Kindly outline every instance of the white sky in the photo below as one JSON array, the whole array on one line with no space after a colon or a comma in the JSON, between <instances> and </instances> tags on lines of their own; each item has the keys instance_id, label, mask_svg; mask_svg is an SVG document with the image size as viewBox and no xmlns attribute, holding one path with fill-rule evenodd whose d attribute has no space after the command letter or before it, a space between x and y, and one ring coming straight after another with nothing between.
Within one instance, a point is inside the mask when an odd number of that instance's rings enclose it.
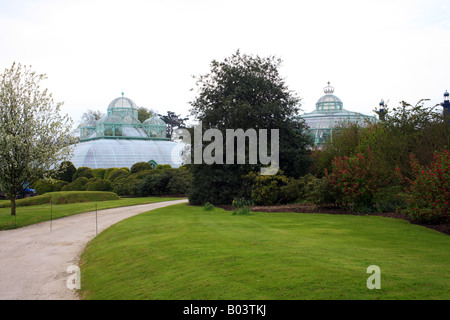
<instances>
[{"instance_id":1,"label":"white sky","mask_svg":"<svg viewBox=\"0 0 450 320\"><path fill-rule=\"evenodd\" d=\"M64 101L63 112L69 114L75 122L79 121L82 113L89 109L105 112L110 101L120 96L122 91L138 105L165 113L169 110L185 116L189 114L189 103L195 95L195 81L191 76L209 73L211 59L221 60L240 49L242 53L264 56L273 55L283 60L281 72L289 88L302 97L302 111L312 112L328 81L335 87L335 93L343 102L346 109L372 115L381 99L389 100L389 108L398 106L401 99L413 104L424 98L432 99L427 106L442 102L444 90L450 90L450 0L330 0L298 1L282 0L269 1L263 0L149 0L145 1L79 0L0 0L0 73L15 61L30 66L37 72L47 74L48 78L43 84L52 93L56 101Z\"/></svg>"}]
</instances>

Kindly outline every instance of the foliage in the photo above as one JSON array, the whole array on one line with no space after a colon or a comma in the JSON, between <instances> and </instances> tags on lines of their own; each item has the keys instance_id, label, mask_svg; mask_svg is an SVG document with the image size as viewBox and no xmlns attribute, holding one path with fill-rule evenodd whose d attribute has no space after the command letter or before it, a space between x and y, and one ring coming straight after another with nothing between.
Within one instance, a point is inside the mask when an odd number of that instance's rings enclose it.
<instances>
[{"instance_id":1,"label":"foliage","mask_svg":"<svg viewBox=\"0 0 450 320\"><path fill-rule=\"evenodd\" d=\"M111 168L106 169L106 171L105 171L103 179L108 179L109 175L113 172L119 169L120 168L113 167Z\"/></svg>"},{"instance_id":2,"label":"foliage","mask_svg":"<svg viewBox=\"0 0 450 320\"><path fill-rule=\"evenodd\" d=\"M337 200L339 205L356 211L365 210L373 206L379 189L389 184L389 177L380 172L378 163L369 147L365 154L359 153L353 157L337 157L333 160L331 173L326 175L330 186L337 192L338 196Z\"/></svg>"},{"instance_id":3,"label":"foliage","mask_svg":"<svg viewBox=\"0 0 450 320\"><path fill-rule=\"evenodd\" d=\"M300 196L300 180L283 175L283 172L279 172L275 175L261 175L260 173L250 172L250 173L242 177L249 186L251 194L251 198L256 205L271 205L291 203L297 200Z\"/></svg>"},{"instance_id":4,"label":"foliage","mask_svg":"<svg viewBox=\"0 0 450 320\"><path fill-rule=\"evenodd\" d=\"M107 169L99 168L95 168L97 169L93 169L93 173L95 178L102 179L104 179L105 174L106 170Z\"/></svg>"},{"instance_id":5,"label":"foliage","mask_svg":"<svg viewBox=\"0 0 450 320\"><path fill-rule=\"evenodd\" d=\"M117 180L124 177L128 176L131 173L126 170L122 169L116 169L112 171L111 171L106 179L107 180L111 181L113 183Z\"/></svg>"},{"instance_id":6,"label":"foliage","mask_svg":"<svg viewBox=\"0 0 450 320\"><path fill-rule=\"evenodd\" d=\"M148 109L144 107L140 107L137 109L138 113L138 119L141 123L148 119L154 114L155 114L155 111L151 109Z\"/></svg>"},{"instance_id":7,"label":"foliage","mask_svg":"<svg viewBox=\"0 0 450 320\"><path fill-rule=\"evenodd\" d=\"M88 167L79 167L74 174L72 178L72 181L74 181L79 178L82 177L84 177L88 179L94 178L94 173L92 169Z\"/></svg>"},{"instance_id":8,"label":"foliage","mask_svg":"<svg viewBox=\"0 0 450 320\"><path fill-rule=\"evenodd\" d=\"M133 164L130 171L131 174L146 170L152 170L153 168L151 164L147 162L139 162L134 164Z\"/></svg>"},{"instance_id":9,"label":"foliage","mask_svg":"<svg viewBox=\"0 0 450 320\"><path fill-rule=\"evenodd\" d=\"M267 129L270 134L270 129L278 129L280 138L279 144L279 164L282 170L289 176L297 177L307 172L309 163L308 148L311 141L304 131L305 125L303 121L296 121L292 119L298 114L300 99L286 85L278 70L282 61L274 57L263 58L258 56L245 55L238 52L220 62L212 60L210 73L197 77L198 96L191 102L191 113L197 120L202 122L202 129L217 129L226 137L226 129L241 129L245 131L249 129ZM249 164L247 151L245 165L231 164L190 164L193 178L188 200L194 204L202 204L208 201L215 204L229 204L237 193L245 192L241 187L241 176L251 171L257 171L261 168L262 164Z\"/></svg>"},{"instance_id":10,"label":"foliage","mask_svg":"<svg viewBox=\"0 0 450 320\"><path fill-rule=\"evenodd\" d=\"M52 173L52 169L70 157L70 148L66 148L72 141L70 135L72 120L67 116L60 116L62 103L54 103L52 95L46 89L42 91L39 83L47 77L42 74L38 74L30 69L14 62L11 68L7 69L0 76L0 187L11 202L11 214L15 216L15 200L18 193L26 182L32 183L42 178L49 177Z\"/></svg>"},{"instance_id":11,"label":"foliage","mask_svg":"<svg viewBox=\"0 0 450 320\"><path fill-rule=\"evenodd\" d=\"M185 126L185 121L189 120L189 117L181 118L181 115L176 115L175 112L169 111L167 111L167 115L159 115L161 119L165 122L167 126L166 128L167 132L166 134L167 138L172 139L173 134L174 130L180 128L184 128Z\"/></svg>"},{"instance_id":12,"label":"foliage","mask_svg":"<svg viewBox=\"0 0 450 320\"><path fill-rule=\"evenodd\" d=\"M87 185L89 181L89 179L85 177L79 177L63 187L61 190L64 191L86 191L87 189Z\"/></svg>"},{"instance_id":13,"label":"foliage","mask_svg":"<svg viewBox=\"0 0 450 320\"><path fill-rule=\"evenodd\" d=\"M212 203L206 202L203 207L203 210L206 211L210 211L214 210L214 205L210 204Z\"/></svg>"},{"instance_id":14,"label":"foliage","mask_svg":"<svg viewBox=\"0 0 450 320\"><path fill-rule=\"evenodd\" d=\"M245 198L241 197L242 198L236 197L238 198L234 198L232 202L233 210L232 214L235 215L246 215L250 214L250 207L254 205L253 201L251 200L246 200Z\"/></svg>"},{"instance_id":15,"label":"foliage","mask_svg":"<svg viewBox=\"0 0 450 320\"><path fill-rule=\"evenodd\" d=\"M65 161L63 162L62 162L59 168L58 175L58 179L63 181L70 182L72 181L72 178L75 173L77 170L73 163L69 161Z\"/></svg>"},{"instance_id":16,"label":"foliage","mask_svg":"<svg viewBox=\"0 0 450 320\"><path fill-rule=\"evenodd\" d=\"M51 179L41 179L34 183L33 185L36 190L37 195L42 195L48 192L52 192L61 191L64 186L68 184L68 182L66 181Z\"/></svg>"},{"instance_id":17,"label":"foliage","mask_svg":"<svg viewBox=\"0 0 450 320\"><path fill-rule=\"evenodd\" d=\"M108 180L95 178L93 179L92 179L87 183L86 188L87 191L112 191L112 183Z\"/></svg>"},{"instance_id":18,"label":"foliage","mask_svg":"<svg viewBox=\"0 0 450 320\"><path fill-rule=\"evenodd\" d=\"M404 212L414 219L422 223L438 223L448 221L450 212L450 153L448 149L443 150L435 153L433 162L428 166L421 166L415 156L410 155L411 166L413 170L413 178L403 177L399 168L396 170L399 177L406 185L406 197L407 206Z\"/></svg>"}]
</instances>

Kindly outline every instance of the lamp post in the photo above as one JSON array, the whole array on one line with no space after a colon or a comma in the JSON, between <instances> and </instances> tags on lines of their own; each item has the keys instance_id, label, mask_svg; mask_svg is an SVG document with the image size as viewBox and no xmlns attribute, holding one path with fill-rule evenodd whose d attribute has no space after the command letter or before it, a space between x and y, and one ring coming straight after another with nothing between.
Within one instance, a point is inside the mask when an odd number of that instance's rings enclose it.
<instances>
[{"instance_id":1,"label":"lamp post","mask_svg":"<svg viewBox=\"0 0 450 320\"><path fill-rule=\"evenodd\" d=\"M383 98L379 104L379 110L376 112L379 116L379 118L381 121L385 121L385 116L387 113L387 112L385 108L385 104Z\"/></svg>"},{"instance_id":2,"label":"lamp post","mask_svg":"<svg viewBox=\"0 0 450 320\"><path fill-rule=\"evenodd\" d=\"M446 89L446 91L444 94L444 100L442 104L441 102L441 106L443 107L443 113L444 117L448 117L448 123L450 126L450 109L449 94Z\"/></svg>"}]
</instances>

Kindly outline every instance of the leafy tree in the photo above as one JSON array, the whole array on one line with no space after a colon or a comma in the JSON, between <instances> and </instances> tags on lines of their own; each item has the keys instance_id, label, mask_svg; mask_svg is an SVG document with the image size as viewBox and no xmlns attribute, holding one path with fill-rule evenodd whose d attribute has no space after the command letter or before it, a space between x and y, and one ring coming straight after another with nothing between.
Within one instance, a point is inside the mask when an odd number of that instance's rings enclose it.
<instances>
[{"instance_id":1,"label":"leafy tree","mask_svg":"<svg viewBox=\"0 0 450 320\"><path fill-rule=\"evenodd\" d=\"M297 177L307 172L309 163L308 150L310 141L305 132L305 125L303 121L293 121L299 110L300 99L291 91L287 87L278 70L281 64L281 60L271 56L266 58L242 54L238 50L235 54L221 62L212 60L210 73L197 77L198 96L191 102L191 113L197 120L202 121L203 130L212 129L218 129L226 137L226 129L256 129L279 130L279 165L286 175ZM249 164L248 158L243 165L234 164L194 164L190 166L193 177L189 198L192 203L202 204L208 202L215 204L225 203L230 204L234 196L240 196L241 190L241 176L251 171L258 171L262 164Z\"/></svg>"},{"instance_id":2,"label":"leafy tree","mask_svg":"<svg viewBox=\"0 0 450 320\"><path fill-rule=\"evenodd\" d=\"M138 120L141 122L143 122L148 119L154 114L157 113L152 109L148 109L144 107L140 107L137 109L138 113Z\"/></svg>"},{"instance_id":3,"label":"leafy tree","mask_svg":"<svg viewBox=\"0 0 450 320\"><path fill-rule=\"evenodd\" d=\"M38 74L30 69L19 64L13 63L12 67L7 69L0 76L0 187L11 201L11 214L15 215L16 209L15 200L20 190L27 181L31 183L51 174L53 168L58 167L61 162L67 160L70 156L70 148L64 148L71 143L70 134L72 120L67 116L60 116L62 103L54 103L52 96L47 89L40 90L40 82L47 77L42 74Z\"/></svg>"},{"instance_id":4,"label":"leafy tree","mask_svg":"<svg viewBox=\"0 0 450 320\"><path fill-rule=\"evenodd\" d=\"M173 139L172 138L174 130L180 128L184 128L185 126L185 121L188 121L189 119L188 117L182 118L181 119L181 115L176 115L175 112L169 111L167 111L167 115L159 115L162 120L167 124L167 138Z\"/></svg>"},{"instance_id":5,"label":"leafy tree","mask_svg":"<svg viewBox=\"0 0 450 320\"><path fill-rule=\"evenodd\" d=\"M81 124L83 124L91 120L91 119L96 120L97 120L101 119L104 115L105 114L98 110L96 111L90 109L88 110L82 114L81 119Z\"/></svg>"}]
</instances>

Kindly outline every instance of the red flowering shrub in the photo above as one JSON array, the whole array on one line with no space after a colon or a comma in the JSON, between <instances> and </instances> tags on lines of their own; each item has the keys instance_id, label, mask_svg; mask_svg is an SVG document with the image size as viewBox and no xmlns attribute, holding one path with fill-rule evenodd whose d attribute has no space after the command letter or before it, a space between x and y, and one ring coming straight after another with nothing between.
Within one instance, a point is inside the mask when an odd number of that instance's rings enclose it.
<instances>
[{"instance_id":1,"label":"red flowering shrub","mask_svg":"<svg viewBox=\"0 0 450 320\"><path fill-rule=\"evenodd\" d=\"M407 206L404 211L412 218L421 223L428 223L430 224L444 222L449 219L450 185L450 154L449 150L444 150L434 154L434 161L427 167L421 166L413 155L410 155L410 161L413 173L412 179L402 177L400 170L397 168L397 176L407 185L406 192L406 198Z\"/></svg>"},{"instance_id":2,"label":"red flowering shrub","mask_svg":"<svg viewBox=\"0 0 450 320\"><path fill-rule=\"evenodd\" d=\"M359 153L353 157L337 157L332 160L332 170L330 174L326 173L329 185L337 192L338 198L338 205L343 206L355 211L363 211L372 210L374 206L377 194L382 187L388 184L388 180L382 172L369 147L366 154Z\"/></svg>"}]
</instances>

